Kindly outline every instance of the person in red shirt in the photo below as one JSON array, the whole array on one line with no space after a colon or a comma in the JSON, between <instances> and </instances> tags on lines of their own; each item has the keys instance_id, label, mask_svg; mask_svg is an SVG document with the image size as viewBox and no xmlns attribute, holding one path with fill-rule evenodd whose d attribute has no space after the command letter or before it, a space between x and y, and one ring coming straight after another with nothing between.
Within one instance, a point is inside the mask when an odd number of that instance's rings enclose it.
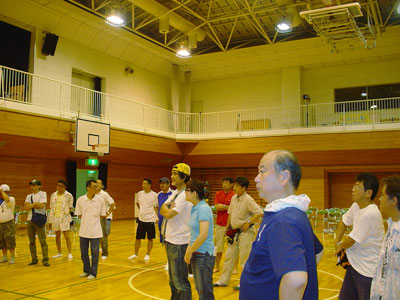
<instances>
[{"instance_id":1,"label":"person in red shirt","mask_svg":"<svg viewBox=\"0 0 400 300\"><path fill-rule=\"evenodd\" d=\"M231 199L235 193L232 191L233 185L233 177L225 177L222 181L222 186L223 190L216 192L215 197L215 206L217 213L216 225L215 240L215 246L217 250L216 260L214 272L219 272L220 268L220 263L222 256L224 248L224 241L225 233L228 217L228 210L230 203Z\"/></svg>"}]
</instances>

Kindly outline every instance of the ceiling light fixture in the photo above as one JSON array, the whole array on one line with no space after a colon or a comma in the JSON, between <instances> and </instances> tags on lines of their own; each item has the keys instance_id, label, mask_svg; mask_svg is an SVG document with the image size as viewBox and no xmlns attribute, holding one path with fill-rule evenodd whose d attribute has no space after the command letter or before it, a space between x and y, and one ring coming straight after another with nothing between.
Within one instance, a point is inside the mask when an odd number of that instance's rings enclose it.
<instances>
[{"instance_id":1,"label":"ceiling light fixture","mask_svg":"<svg viewBox=\"0 0 400 300\"><path fill-rule=\"evenodd\" d=\"M113 26L117 27L121 27L126 25L126 23L123 17L121 12L117 9L115 8L111 8L109 13L107 17L106 18L105 22L110 25Z\"/></svg>"},{"instance_id":2,"label":"ceiling light fixture","mask_svg":"<svg viewBox=\"0 0 400 300\"><path fill-rule=\"evenodd\" d=\"M190 58L191 56L190 50L188 46L187 47L187 42L185 40L181 40L179 44L179 46L176 53L176 56L180 58Z\"/></svg>"},{"instance_id":3,"label":"ceiling light fixture","mask_svg":"<svg viewBox=\"0 0 400 300\"><path fill-rule=\"evenodd\" d=\"M276 31L280 33L284 33L291 32L292 30L292 16L288 15L287 15L283 17L282 17L278 24L276 26Z\"/></svg>"}]
</instances>

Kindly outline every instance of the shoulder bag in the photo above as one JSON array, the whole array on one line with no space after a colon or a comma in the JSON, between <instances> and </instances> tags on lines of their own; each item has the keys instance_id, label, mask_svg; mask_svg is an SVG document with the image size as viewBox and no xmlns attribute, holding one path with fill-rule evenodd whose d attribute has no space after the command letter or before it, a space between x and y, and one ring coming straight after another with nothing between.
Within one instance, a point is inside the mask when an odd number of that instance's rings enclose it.
<instances>
[{"instance_id":1,"label":"shoulder bag","mask_svg":"<svg viewBox=\"0 0 400 300\"><path fill-rule=\"evenodd\" d=\"M32 208L32 216L31 220L35 225L40 226L44 225L47 221L47 218L45 214L36 213L34 208ZM33 195L31 195L31 202L33 205Z\"/></svg>"}]
</instances>

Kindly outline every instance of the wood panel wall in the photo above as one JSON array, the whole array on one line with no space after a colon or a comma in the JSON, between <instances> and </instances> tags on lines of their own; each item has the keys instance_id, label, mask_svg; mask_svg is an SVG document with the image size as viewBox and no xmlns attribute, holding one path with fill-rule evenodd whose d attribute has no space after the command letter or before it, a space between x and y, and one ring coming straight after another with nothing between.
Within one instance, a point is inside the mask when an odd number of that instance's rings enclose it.
<instances>
[{"instance_id":1,"label":"wood panel wall","mask_svg":"<svg viewBox=\"0 0 400 300\"><path fill-rule=\"evenodd\" d=\"M256 188L254 179L257 175L257 168L223 168L219 169L193 169L191 178L202 180L203 182L206 181L209 183L209 190L210 192L209 203L214 205L215 193L222 189L222 178L229 176L234 179L239 176L242 176L248 178L250 183L247 192L261 205L265 205L265 200L260 199Z\"/></svg>"},{"instance_id":2,"label":"wood panel wall","mask_svg":"<svg viewBox=\"0 0 400 300\"><path fill-rule=\"evenodd\" d=\"M380 183L379 190L374 200L375 204L379 205L379 198L381 194L382 187L381 182L383 178L393 175L400 175L400 169L392 168L394 169L384 169L380 168L374 168L355 170L343 170L331 171L328 173L329 179L329 191L330 196L328 199L329 203L326 205L329 207L349 207L353 204L352 197L352 188L355 182L355 179L358 173L367 171L376 175ZM383 218L388 218L385 214Z\"/></svg>"},{"instance_id":3,"label":"wood panel wall","mask_svg":"<svg viewBox=\"0 0 400 300\"><path fill-rule=\"evenodd\" d=\"M265 152L273 149L284 148L294 151L300 162L303 174L298 192L308 194L312 201L311 205L320 208L335 206L342 206L330 191L336 190L335 182L331 186L330 181L336 179L329 175L334 173L369 170L396 172L400 169L400 130L310 135L188 142L181 142L113 129L111 133L111 155L100 158L102 162L108 162L108 191L117 202L116 219L129 218L134 217L134 193L140 191L142 178L150 178L154 181L153 190L159 191L158 179L163 176L170 177L171 166L179 162L187 162L192 168L192 177L209 181L211 204L216 191L221 189L221 179L226 176L244 176L249 178L250 184L248 191L262 206L266 205L259 197L254 184L259 162ZM58 179L66 177L66 161L70 159L77 160L81 165L88 154L75 152L71 140L70 131L74 129L73 123L69 121L17 113L0 109L0 184L5 183L9 184L19 205L30 192L28 182L35 178L42 181L44 190L49 194L55 190L55 183ZM345 185L353 184L353 179L347 178Z\"/></svg>"},{"instance_id":4,"label":"wood panel wall","mask_svg":"<svg viewBox=\"0 0 400 300\"><path fill-rule=\"evenodd\" d=\"M60 179L66 179L66 161L60 160L13 157L8 157L0 156L0 182L1 184L5 183L9 185L11 189L11 194L16 200L16 205L23 205L27 195L31 193L29 182L36 178L42 182L42 190L47 192L48 198L56 189L56 182Z\"/></svg>"},{"instance_id":5,"label":"wood panel wall","mask_svg":"<svg viewBox=\"0 0 400 300\"><path fill-rule=\"evenodd\" d=\"M0 157L0 184L7 183L11 188L11 194L16 200L16 205L23 205L27 195L31 193L29 182L33 179L39 179L42 184L42 190L47 192L48 198L56 189L56 182L60 179L66 179L66 161L62 160L53 160L26 158ZM114 214L115 219L125 219L134 217L134 194L142 189L141 187L143 178L149 178L153 180L153 191L160 192L158 180L164 176L170 177L171 171L169 167L136 166L132 165L110 164L108 172L108 191L116 202L117 208Z\"/></svg>"},{"instance_id":6,"label":"wood panel wall","mask_svg":"<svg viewBox=\"0 0 400 300\"><path fill-rule=\"evenodd\" d=\"M243 176L248 178L250 182L248 193L263 207L267 204L265 200L260 198L256 189L254 180L257 175L258 169L258 164L254 166L246 168L229 168L207 169L194 169L192 173L192 177L198 179L209 182L210 196L209 203L214 204L215 192L216 192L222 189L222 179L227 176L231 176L234 180L237 176ZM302 166L302 177L298 191L299 194L307 194L311 199L311 206L320 208L324 208L324 167L312 167Z\"/></svg>"},{"instance_id":7,"label":"wood panel wall","mask_svg":"<svg viewBox=\"0 0 400 300\"><path fill-rule=\"evenodd\" d=\"M159 179L164 176L170 178L171 172L171 167L165 167L141 166L118 164L114 164L110 163L108 170L108 184L107 191L112 196L116 203L116 209L113 214L115 219L129 219L134 218L135 205L134 204L134 194L142 190L142 182L144 178L148 178L153 181L152 190L156 192L160 192L159 183Z\"/></svg>"}]
</instances>

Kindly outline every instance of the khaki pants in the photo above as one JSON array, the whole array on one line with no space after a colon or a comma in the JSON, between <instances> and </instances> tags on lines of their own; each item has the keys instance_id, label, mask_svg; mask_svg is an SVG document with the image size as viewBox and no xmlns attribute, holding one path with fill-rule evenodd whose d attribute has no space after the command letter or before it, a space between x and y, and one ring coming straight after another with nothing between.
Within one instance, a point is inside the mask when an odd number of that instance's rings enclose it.
<instances>
[{"instance_id":1,"label":"khaki pants","mask_svg":"<svg viewBox=\"0 0 400 300\"><path fill-rule=\"evenodd\" d=\"M215 232L215 239L214 243L216 248L217 246L217 252L221 252L221 254L224 250L225 237L225 233L226 227L222 226L216 225Z\"/></svg>"},{"instance_id":2,"label":"khaki pants","mask_svg":"<svg viewBox=\"0 0 400 300\"><path fill-rule=\"evenodd\" d=\"M239 255L240 264L242 268L243 268L247 260L250 253L253 241L255 237L255 231L254 226L244 232L240 233L239 237L232 245L228 243L228 246L226 251L225 256L222 273L219 282L222 284L228 284L230 280L237 258Z\"/></svg>"},{"instance_id":3,"label":"khaki pants","mask_svg":"<svg viewBox=\"0 0 400 300\"><path fill-rule=\"evenodd\" d=\"M46 224L39 226L35 225L32 221L28 221L27 224L28 233L29 241L29 246L32 259L32 262L38 262L37 252L36 248L35 235L37 234L38 236L42 251L43 259L43 263L48 262L49 258L48 257L48 247L46 242L46 238L45 229Z\"/></svg>"}]
</instances>

